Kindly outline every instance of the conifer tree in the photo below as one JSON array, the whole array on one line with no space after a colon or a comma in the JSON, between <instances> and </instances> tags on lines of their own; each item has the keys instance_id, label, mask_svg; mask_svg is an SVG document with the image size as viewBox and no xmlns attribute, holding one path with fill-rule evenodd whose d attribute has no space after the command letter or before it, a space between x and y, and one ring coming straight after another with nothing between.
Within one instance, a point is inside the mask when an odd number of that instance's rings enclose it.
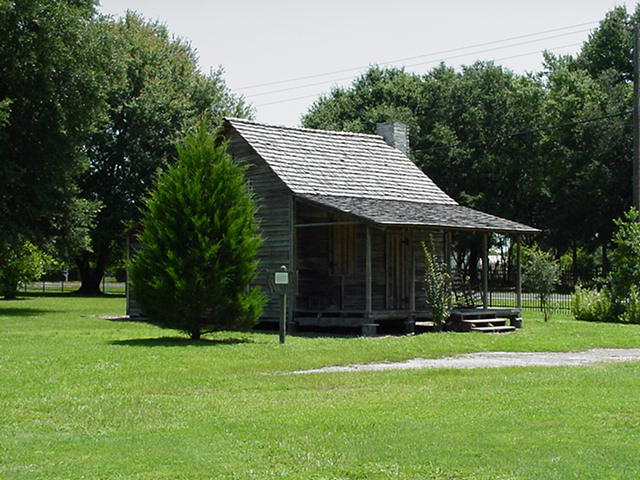
<instances>
[{"instance_id":1,"label":"conifer tree","mask_svg":"<svg viewBox=\"0 0 640 480\"><path fill-rule=\"evenodd\" d=\"M133 294L149 322L162 327L180 330L197 340L204 333L226 329L248 329L255 324L261 313L265 298L257 288L249 286L257 271L256 255L261 242L255 217L256 207L252 197L245 184L243 169L234 163L227 152L225 144L216 145L216 134L202 121L177 147L179 161L159 176L156 187L144 202L142 230L139 236L140 247L129 267Z\"/></svg>"}]
</instances>

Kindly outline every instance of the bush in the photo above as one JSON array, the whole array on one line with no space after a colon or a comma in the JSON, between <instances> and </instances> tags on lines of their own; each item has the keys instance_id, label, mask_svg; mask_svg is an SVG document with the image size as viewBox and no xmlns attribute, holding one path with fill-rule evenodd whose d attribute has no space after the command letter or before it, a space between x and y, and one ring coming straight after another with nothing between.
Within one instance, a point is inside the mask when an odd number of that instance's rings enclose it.
<instances>
[{"instance_id":1,"label":"bush","mask_svg":"<svg viewBox=\"0 0 640 480\"><path fill-rule=\"evenodd\" d=\"M607 282L611 291L611 295L614 302L626 303L632 287L636 285L640 284L640 224L638 221L638 212L632 207L623 217L614 221L618 229L613 238L614 247L611 252L611 270Z\"/></svg>"},{"instance_id":2,"label":"bush","mask_svg":"<svg viewBox=\"0 0 640 480\"><path fill-rule=\"evenodd\" d=\"M256 206L245 185L243 171L227 154L225 144L215 146L215 134L202 123L195 131L187 135L178 148L178 163L159 178L156 188L146 200L142 232L139 236L140 248L129 266L133 295L150 323L163 327L181 330L196 339L206 332L225 329L247 329L253 326L261 314L265 298L258 289L248 287L257 273L256 254L261 243L255 218Z\"/></svg>"},{"instance_id":3,"label":"bush","mask_svg":"<svg viewBox=\"0 0 640 480\"><path fill-rule=\"evenodd\" d=\"M640 323L640 293L636 285L631 285L626 301L624 304L624 311L617 316L618 321L625 323L631 323L636 324Z\"/></svg>"},{"instance_id":4,"label":"bush","mask_svg":"<svg viewBox=\"0 0 640 480\"><path fill-rule=\"evenodd\" d=\"M572 313L577 320L590 321L611 321L611 301L606 289L599 290L583 288L579 284L571 298L571 309Z\"/></svg>"},{"instance_id":5,"label":"bush","mask_svg":"<svg viewBox=\"0 0 640 480\"><path fill-rule=\"evenodd\" d=\"M558 262L551 253L541 250L538 246L534 245L535 246L524 249L524 254L523 283L533 292L539 294L541 309L546 323L554 310L554 305L549 300L549 296L553 291L559 280L559 266Z\"/></svg>"},{"instance_id":6,"label":"bush","mask_svg":"<svg viewBox=\"0 0 640 480\"><path fill-rule=\"evenodd\" d=\"M26 283L37 280L44 274L47 263L52 261L50 257L45 254L30 242L26 241L15 245L5 244L0 247L0 295L7 299L16 299L18 288Z\"/></svg>"},{"instance_id":7,"label":"bush","mask_svg":"<svg viewBox=\"0 0 640 480\"><path fill-rule=\"evenodd\" d=\"M628 323L640 323L640 294L638 287L640 280L640 226L637 209L631 208L623 217L615 220L618 229L613 238L614 247L611 253L611 271L605 282L605 286L600 290L589 290L578 288L572 298L572 311L576 319L591 321L606 321Z\"/></svg>"},{"instance_id":8,"label":"bush","mask_svg":"<svg viewBox=\"0 0 640 480\"><path fill-rule=\"evenodd\" d=\"M432 238L430 237L429 244L422 242L422 246L424 254L425 272L424 279L425 283L426 304L431 310L433 320L437 329L441 329L451 314L452 294L452 289L450 276L447 272L445 266L437 256Z\"/></svg>"}]
</instances>

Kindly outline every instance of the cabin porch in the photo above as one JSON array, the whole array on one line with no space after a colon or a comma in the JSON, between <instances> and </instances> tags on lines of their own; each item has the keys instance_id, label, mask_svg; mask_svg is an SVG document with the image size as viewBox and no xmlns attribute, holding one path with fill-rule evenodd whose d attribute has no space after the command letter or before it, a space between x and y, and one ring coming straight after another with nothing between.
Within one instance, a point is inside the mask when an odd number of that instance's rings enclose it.
<instances>
[{"instance_id":1,"label":"cabin porch","mask_svg":"<svg viewBox=\"0 0 640 480\"><path fill-rule=\"evenodd\" d=\"M297 279L291 302L291 313L288 321L291 328L324 327L328 328L343 327L360 330L363 335L375 334L378 328L407 333L432 328L431 316L424 293L424 258L422 242L432 242L437 254L446 265L451 265L451 230L411 225L380 225L307 203L297 202L294 228L295 236L295 267ZM455 310L448 328L459 330L519 325L520 308L507 312L502 309L489 309L486 302L487 296L486 268L483 268L483 313L479 313L477 308ZM487 237L486 233L484 262L486 266ZM467 321L476 318L476 322Z\"/></svg>"}]
</instances>

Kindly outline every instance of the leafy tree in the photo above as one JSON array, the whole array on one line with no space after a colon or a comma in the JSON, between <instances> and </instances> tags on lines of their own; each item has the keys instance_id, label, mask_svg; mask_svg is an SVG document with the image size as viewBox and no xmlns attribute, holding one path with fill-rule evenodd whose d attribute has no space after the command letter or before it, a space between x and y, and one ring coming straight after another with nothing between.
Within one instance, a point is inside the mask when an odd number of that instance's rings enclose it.
<instances>
[{"instance_id":1,"label":"leafy tree","mask_svg":"<svg viewBox=\"0 0 640 480\"><path fill-rule=\"evenodd\" d=\"M125 224L137 218L142 199L152 183L155 171L176 158L174 144L182 128L204 113L217 121L226 115L244 117L251 115L251 110L242 100L231 94L224 82L222 68L205 75L198 70L195 51L185 42L171 36L165 27L157 23L147 21L130 11L119 21L106 20L105 25L110 30L117 54L114 68L123 70L122 80L114 83L108 93L108 118L87 144L91 167L81 180L84 198L100 200L102 208L96 218L96 225L91 234L93 246L82 253L77 260L82 282L80 293L97 294L100 290L100 282L106 268L118 246Z\"/></svg>"},{"instance_id":2,"label":"leafy tree","mask_svg":"<svg viewBox=\"0 0 640 480\"><path fill-rule=\"evenodd\" d=\"M178 145L178 162L160 176L155 190L146 198L142 232L139 237L140 249L130 265L130 275L133 293L150 323L187 332L193 340L210 331L225 329L246 329L254 325L261 313L265 298L257 288L248 288L257 271L256 253L261 243L255 218L256 207L245 185L242 168L235 164L227 153L225 144L215 146L215 135L202 123Z\"/></svg>"},{"instance_id":3,"label":"leafy tree","mask_svg":"<svg viewBox=\"0 0 640 480\"><path fill-rule=\"evenodd\" d=\"M576 59L577 65L589 72L592 77L596 78L603 72L609 70L615 72L617 82L631 82L633 78L633 62L631 53L633 46L633 34L635 26L640 18L640 9L637 5L635 12L630 15L625 6L617 6L607 13L596 29L591 33L588 40L583 46Z\"/></svg>"},{"instance_id":4,"label":"leafy tree","mask_svg":"<svg viewBox=\"0 0 640 480\"><path fill-rule=\"evenodd\" d=\"M95 2L88 0L9 0L0 2L0 122L0 215L2 221L0 240L13 242L22 236L42 245L56 237L62 240L72 217L85 223L89 220L73 199L77 196L76 179L87 165L83 146L92 128L101 117L105 104L104 85L108 83L109 43L103 42L95 24Z\"/></svg>"},{"instance_id":5,"label":"leafy tree","mask_svg":"<svg viewBox=\"0 0 640 480\"><path fill-rule=\"evenodd\" d=\"M394 68L384 69L373 65L365 74L356 79L350 88L336 88L328 95L322 97L312 105L309 111L302 119L303 125L308 128L316 128L332 130L342 130L363 133L375 133L377 123L391 120L404 122L410 127L412 134L416 133L418 115L423 86L420 76L408 73L402 69Z\"/></svg>"},{"instance_id":6,"label":"leafy tree","mask_svg":"<svg viewBox=\"0 0 640 480\"><path fill-rule=\"evenodd\" d=\"M618 229L613 238L614 247L611 253L611 261L612 267L608 279L608 284L611 291L611 295L614 302L623 302L628 295L632 287L640 285L640 217L638 211L634 208L630 208L623 216L614 222Z\"/></svg>"},{"instance_id":7,"label":"leafy tree","mask_svg":"<svg viewBox=\"0 0 640 480\"><path fill-rule=\"evenodd\" d=\"M549 296L553 291L559 280L559 266L558 262L550 252L541 250L538 246L534 246L524 249L523 254L524 259L523 272L523 282L530 290L539 295L540 301L540 308L543 313L545 322L547 322L554 310L554 306L549 300Z\"/></svg>"},{"instance_id":8,"label":"leafy tree","mask_svg":"<svg viewBox=\"0 0 640 480\"><path fill-rule=\"evenodd\" d=\"M5 243L0 246L0 294L6 299L15 299L20 286L28 282L37 280L44 274L46 264L53 260L45 254L33 244L29 240L15 244L11 244Z\"/></svg>"},{"instance_id":9,"label":"leafy tree","mask_svg":"<svg viewBox=\"0 0 640 480\"><path fill-rule=\"evenodd\" d=\"M620 218L615 221L617 230L613 238L614 247L611 253L611 261L612 267L604 285L600 290L591 290L577 289L572 299L572 310L576 318L580 320L597 321L609 321L629 323L640 323L640 292L638 288L640 284L640 217L638 211L632 207Z\"/></svg>"}]
</instances>

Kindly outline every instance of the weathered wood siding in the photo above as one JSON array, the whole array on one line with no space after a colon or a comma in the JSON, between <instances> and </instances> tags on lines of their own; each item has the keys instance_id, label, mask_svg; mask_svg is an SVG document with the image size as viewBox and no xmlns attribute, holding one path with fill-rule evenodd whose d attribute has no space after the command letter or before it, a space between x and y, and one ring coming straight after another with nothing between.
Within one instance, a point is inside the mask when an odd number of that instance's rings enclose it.
<instances>
[{"instance_id":1,"label":"weathered wood siding","mask_svg":"<svg viewBox=\"0 0 640 480\"><path fill-rule=\"evenodd\" d=\"M343 225L338 223L334 225L308 226L296 228L297 263L299 278L297 301L295 307L297 312L348 311L363 311L365 298L364 273L365 264L364 257L365 230L363 225ZM314 224L324 224L332 222L350 222L351 218L333 213L326 209L298 201L296 205L296 223L305 225Z\"/></svg>"},{"instance_id":2,"label":"weathered wood siding","mask_svg":"<svg viewBox=\"0 0 640 480\"><path fill-rule=\"evenodd\" d=\"M248 184L253 193L258 206L258 219L263 242L258 254L259 265L259 274L252 284L262 287L270 298L263 311L262 321L277 321L279 317L279 300L277 295L270 295L268 290L267 275L285 265L292 271L296 271L292 258L292 199L290 191L265 162L247 143L237 132L229 129L226 135L228 142L228 149L235 161L247 168L245 175Z\"/></svg>"},{"instance_id":3,"label":"weathered wood siding","mask_svg":"<svg viewBox=\"0 0 640 480\"><path fill-rule=\"evenodd\" d=\"M299 202L296 207L296 224L323 224L318 226L296 228L299 277L298 294L295 310L299 312L334 312L365 311L365 225L325 225L331 222L349 222L349 217L341 216L321 207ZM431 236L440 258L444 259L444 238L442 232L412 227L391 227L384 229L371 226L372 267L372 311L404 310L409 311L414 303L417 311L424 311L426 307L424 289L424 258L421 243ZM351 247L338 244L344 241L344 232L350 229L355 230ZM353 261L348 262L341 254L353 255ZM412 298L411 287L415 291Z\"/></svg>"}]
</instances>

